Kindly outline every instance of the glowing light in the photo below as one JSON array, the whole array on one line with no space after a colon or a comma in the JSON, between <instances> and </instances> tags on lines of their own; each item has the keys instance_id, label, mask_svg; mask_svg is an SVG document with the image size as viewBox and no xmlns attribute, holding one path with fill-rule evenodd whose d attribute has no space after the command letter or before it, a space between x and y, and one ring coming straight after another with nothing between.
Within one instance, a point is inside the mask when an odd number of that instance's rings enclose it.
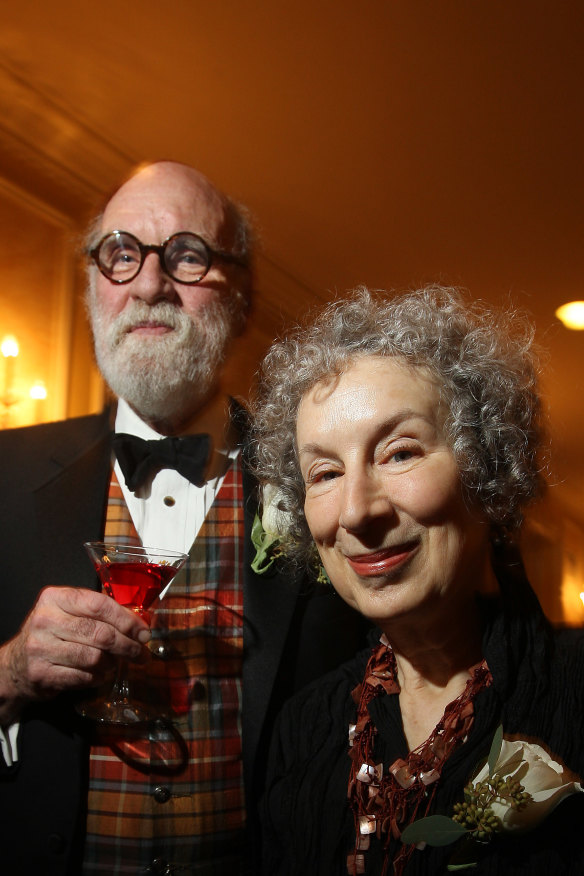
<instances>
[{"instance_id":1,"label":"glowing light","mask_svg":"<svg viewBox=\"0 0 584 876\"><path fill-rule=\"evenodd\" d=\"M17 339L12 335L6 335L3 339L0 345L0 351L5 358L13 357L14 358L18 356L19 352L19 347Z\"/></svg>"},{"instance_id":2,"label":"glowing light","mask_svg":"<svg viewBox=\"0 0 584 876\"><path fill-rule=\"evenodd\" d=\"M558 318L567 328L575 330L584 330L584 301L574 301L565 304L558 308L555 313Z\"/></svg>"},{"instance_id":3,"label":"glowing light","mask_svg":"<svg viewBox=\"0 0 584 876\"><path fill-rule=\"evenodd\" d=\"M47 391L45 385L41 381L37 381L30 389L29 394L32 399L43 400L47 398Z\"/></svg>"},{"instance_id":4,"label":"glowing light","mask_svg":"<svg viewBox=\"0 0 584 876\"><path fill-rule=\"evenodd\" d=\"M580 598L584 604L584 592L580 592Z\"/></svg>"}]
</instances>

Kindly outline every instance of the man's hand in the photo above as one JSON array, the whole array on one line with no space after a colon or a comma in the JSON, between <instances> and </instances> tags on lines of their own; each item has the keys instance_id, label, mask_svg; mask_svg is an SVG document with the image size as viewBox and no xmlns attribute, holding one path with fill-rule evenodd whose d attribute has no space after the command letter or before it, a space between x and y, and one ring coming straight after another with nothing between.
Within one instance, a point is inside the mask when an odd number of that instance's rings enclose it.
<instances>
[{"instance_id":1,"label":"man's hand","mask_svg":"<svg viewBox=\"0 0 584 876\"><path fill-rule=\"evenodd\" d=\"M23 705L30 701L50 698L63 691L99 685L115 664L117 658L136 660L142 654L142 645L150 639L150 632L146 623L138 614L118 604L105 594L79 588L53 587L42 590L37 601L17 635L0 648L0 724L5 725L17 719Z\"/></svg>"}]
</instances>

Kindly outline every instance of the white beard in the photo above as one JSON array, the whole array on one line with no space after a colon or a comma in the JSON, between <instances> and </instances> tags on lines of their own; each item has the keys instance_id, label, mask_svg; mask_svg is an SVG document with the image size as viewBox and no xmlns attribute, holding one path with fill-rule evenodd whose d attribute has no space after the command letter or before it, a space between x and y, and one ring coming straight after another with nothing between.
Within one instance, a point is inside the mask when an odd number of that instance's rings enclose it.
<instances>
[{"instance_id":1,"label":"white beard","mask_svg":"<svg viewBox=\"0 0 584 876\"><path fill-rule=\"evenodd\" d=\"M217 382L228 344L233 335L233 319L227 308L218 303L208 304L197 321L168 301L161 301L151 306L137 299L130 303L119 316L108 323L94 292L90 288L88 300L97 363L102 375L115 395L126 400L144 420L153 423L182 423L194 414L211 394ZM163 323L174 330L165 334L155 336L135 335L128 331L131 327L148 322Z\"/></svg>"}]
</instances>

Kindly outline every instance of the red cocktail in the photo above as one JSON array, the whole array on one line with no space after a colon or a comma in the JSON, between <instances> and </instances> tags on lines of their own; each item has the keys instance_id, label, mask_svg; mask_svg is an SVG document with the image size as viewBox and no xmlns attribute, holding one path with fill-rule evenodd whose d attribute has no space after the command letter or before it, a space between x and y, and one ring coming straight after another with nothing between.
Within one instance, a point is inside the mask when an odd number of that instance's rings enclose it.
<instances>
[{"instance_id":1,"label":"red cocktail","mask_svg":"<svg viewBox=\"0 0 584 876\"><path fill-rule=\"evenodd\" d=\"M106 593L113 598L120 604L141 612L147 610L173 578L177 570L172 566L159 563L149 562L140 563L132 562L105 563L96 567Z\"/></svg>"},{"instance_id":2,"label":"red cocktail","mask_svg":"<svg viewBox=\"0 0 584 876\"><path fill-rule=\"evenodd\" d=\"M84 546L99 576L106 593L120 604L140 613L148 620L148 611L157 597L161 596L175 575L187 560L187 554L153 548L98 542L86 542ZM150 716L145 706L132 702L125 673L125 665L123 660L119 666L117 679L109 698L81 704L78 709L83 715L102 722L120 724L130 724L148 720Z\"/></svg>"}]
</instances>

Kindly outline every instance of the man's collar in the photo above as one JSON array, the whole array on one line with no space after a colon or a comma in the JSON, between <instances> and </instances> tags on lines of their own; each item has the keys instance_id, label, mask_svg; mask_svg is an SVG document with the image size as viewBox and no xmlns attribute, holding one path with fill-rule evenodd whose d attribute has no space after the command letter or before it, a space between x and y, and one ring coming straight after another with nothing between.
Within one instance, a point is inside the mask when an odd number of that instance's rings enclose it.
<instances>
[{"instance_id":1,"label":"man's collar","mask_svg":"<svg viewBox=\"0 0 584 876\"><path fill-rule=\"evenodd\" d=\"M210 435L214 453L220 453L220 457L214 456L215 462L211 461L209 476L213 477L224 473L226 456L233 456L237 454L240 441L237 427L232 423L231 412L232 400L224 396L218 396L213 401L205 406L189 429L189 433L206 433ZM142 420L126 401L118 398L114 431L126 433L148 440L155 440L165 437Z\"/></svg>"},{"instance_id":2,"label":"man's collar","mask_svg":"<svg viewBox=\"0 0 584 876\"><path fill-rule=\"evenodd\" d=\"M118 399L114 431L124 433L131 434L146 440L154 440L163 437L139 417L128 404L125 399Z\"/></svg>"}]
</instances>

